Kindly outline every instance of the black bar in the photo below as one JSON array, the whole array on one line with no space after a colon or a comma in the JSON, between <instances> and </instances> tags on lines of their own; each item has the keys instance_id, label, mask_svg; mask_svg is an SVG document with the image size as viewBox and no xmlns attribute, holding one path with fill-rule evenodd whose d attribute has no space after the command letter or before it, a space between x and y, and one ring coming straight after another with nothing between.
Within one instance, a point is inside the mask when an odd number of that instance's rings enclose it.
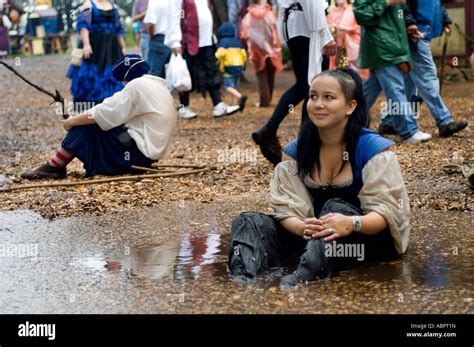
<instances>
[{"instance_id":1,"label":"black bar","mask_svg":"<svg viewBox=\"0 0 474 347\"><path fill-rule=\"evenodd\" d=\"M197 344L216 342L222 345L233 341L250 347L255 345L256 339L264 341L265 346L280 345L286 340L292 341L292 347L304 342L309 346L328 345L335 346L344 345L411 346L431 345L448 346L474 346L473 315L231 315L63 315L2 315L0 319L0 347L32 345L37 346L69 346L80 344L84 346L93 346L100 342L107 346L116 343L123 345L130 342L134 346L143 346L175 343L180 344L187 341ZM29 327L28 334L43 332L43 337L19 336L20 328L24 334ZM48 330L46 325L32 327L32 324L55 324L53 341L52 330ZM455 334L455 336L438 336L433 334ZM422 336L407 336L414 333Z\"/></svg>"}]
</instances>

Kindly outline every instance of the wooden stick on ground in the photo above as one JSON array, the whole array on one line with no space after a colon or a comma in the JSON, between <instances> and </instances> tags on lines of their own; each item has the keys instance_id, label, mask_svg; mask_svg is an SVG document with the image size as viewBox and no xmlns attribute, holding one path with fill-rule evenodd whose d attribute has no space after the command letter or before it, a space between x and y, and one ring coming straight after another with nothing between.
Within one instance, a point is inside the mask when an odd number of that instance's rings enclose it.
<instances>
[{"instance_id":1,"label":"wooden stick on ground","mask_svg":"<svg viewBox=\"0 0 474 347\"><path fill-rule=\"evenodd\" d=\"M190 168L199 169L207 167L204 165L199 165L181 164L152 164L153 167L162 168L170 167L181 168Z\"/></svg>"},{"instance_id":2,"label":"wooden stick on ground","mask_svg":"<svg viewBox=\"0 0 474 347\"><path fill-rule=\"evenodd\" d=\"M165 173L176 173L181 171L171 170L160 170L146 167L136 166L132 165L131 168L140 171L148 172Z\"/></svg>"},{"instance_id":3,"label":"wooden stick on ground","mask_svg":"<svg viewBox=\"0 0 474 347\"><path fill-rule=\"evenodd\" d=\"M0 64L4 66L25 82L39 91L53 98L54 102L58 102L62 104L63 118L65 119L69 118L69 116L66 111L65 106L64 99L61 95L58 90L55 90L56 95L35 84L28 80L11 66L5 63L0 61Z\"/></svg>"},{"instance_id":4,"label":"wooden stick on ground","mask_svg":"<svg viewBox=\"0 0 474 347\"><path fill-rule=\"evenodd\" d=\"M216 167L206 167L206 168L182 171L170 173L145 174L141 175L125 176L91 180L85 180L73 182L55 182L23 185L4 188L0 188L0 192L7 192L17 190L36 188L63 187L75 186L82 185L89 185L113 182L124 181L134 181L149 178L169 177L182 176L206 172L216 169Z\"/></svg>"}]
</instances>

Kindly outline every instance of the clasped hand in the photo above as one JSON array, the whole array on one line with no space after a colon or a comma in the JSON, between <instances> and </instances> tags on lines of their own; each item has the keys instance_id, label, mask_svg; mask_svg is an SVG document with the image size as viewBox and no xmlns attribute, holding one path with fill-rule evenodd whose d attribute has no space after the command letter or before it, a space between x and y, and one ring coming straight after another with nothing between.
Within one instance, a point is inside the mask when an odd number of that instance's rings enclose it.
<instances>
[{"instance_id":1,"label":"clasped hand","mask_svg":"<svg viewBox=\"0 0 474 347\"><path fill-rule=\"evenodd\" d=\"M309 218L304 220L303 234L303 238L308 241L312 239L323 237L325 242L331 241L338 238L347 236L352 233L353 229L352 218L338 213L330 213L318 218Z\"/></svg>"}]
</instances>

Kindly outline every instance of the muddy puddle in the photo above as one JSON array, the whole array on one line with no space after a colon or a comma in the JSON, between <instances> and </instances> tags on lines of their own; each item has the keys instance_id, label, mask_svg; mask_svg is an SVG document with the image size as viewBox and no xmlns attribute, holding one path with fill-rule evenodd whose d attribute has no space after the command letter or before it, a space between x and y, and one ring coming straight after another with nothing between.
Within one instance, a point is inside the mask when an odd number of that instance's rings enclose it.
<instances>
[{"instance_id":1,"label":"muddy puddle","mask_svg":"<svg viewBox=\"0 0 474 347\"><path fill-rule=\"evenodd\" d=\"M431 223L437 216L419 211L413 218L412 244L409 251L401 260L365 266L338 274L332 279L289 292L281 291L278 287L280 277L288 273L289 269L274 269L261 275L254 283L247 285L231 282L227 270L231 219L242 210L265 210L265 194L261 196L244 196L223 201L217 200L208 204L179 202L146 209L124 211L97 217L81 217L47 221L33 211L0 212L0 312L5 313L418 313L474 313L473 292L474 265L472 220L469 213L444 212L438 223Z\"/></svg>"}]
</instances>

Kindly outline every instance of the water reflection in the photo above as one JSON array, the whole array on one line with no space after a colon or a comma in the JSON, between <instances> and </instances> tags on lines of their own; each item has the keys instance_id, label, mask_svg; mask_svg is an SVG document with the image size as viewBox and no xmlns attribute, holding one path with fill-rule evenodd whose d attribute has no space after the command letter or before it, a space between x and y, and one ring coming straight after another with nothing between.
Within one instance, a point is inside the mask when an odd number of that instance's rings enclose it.
<instances>
[{"instance_id":1,"label":"water reflection","mask_svg":"<svg viewBox=\"0 0 474 347\"><path fill-rule=\"evenodd\" d=\"M428 251L425 262L425 281L427 285L432 286L439 286L445 289L448 285L446 277L448 275L449 265L446 260L444 256L441 255L442 251L439 246L435 244Z\"/></svg>"},{"instance_id":2,"label":"water reflection","mask_svg":"<svg viewBox=\"0 0 474 347\"><path fill-rule=\"evenodd\" d=\"M219 256L221 253L221 235L212 233L211 234L193 238L184 237L181 241L180 247L177 258L174 276L176 279L187 278L192 278L196 279L200 277L206 265L210 265L219 262Z\"/></svg>"},{"instance_id":3,"label":"water reflection","mask_svg":"<svg viewBox=\"0 0 474 347\"><path fill-rule=\"evenodd\" d=\"M101 266L111 272L116 272L123 271L132 276L146 277L153 279L160 279L172 276L174 280L189 279L196 279L202 276L209 278L214 276L216 272L221 275L225 275L225 263L227 255L221 248L221 235L214 233L210 233L206 235L195 237L183 237L180 241L179 239L167 241L158 245L142 248L130 248L129 254L117 257L112 257ZM224 273L221 272L223 267Z\"/></svg>"},{"instance_id":4,"label":"water reflection","mask_svg":"<svg viewBox=\"0 0 474 347\"><path fill-rule=\"evenodd\" d=\"M118 262L121 269L133 276L145 277L153 279L160 279L169 276L172 272L178 248L179 240L170 240L156 246L152 246L144 248L131 248L128 255L121 259L116 260L112 265L118 266Z\"/></svg>"},{"instance_id":5,"label":"water reflection","mask_svg":"<svg viewBox=\"0 0 474 347\"><path fill-rule=\"evenodd\" d=\"M411 290L414 285L420 286L437 287L444 289L463 283L472 281L471 275L473 270L472 262L460 261L454 260L441 254L441 250L437 246L433 246L430 250L426 250L427 253L422 256L415 253L408 254L400 260L390 262L376 263L351 270L346 275L365 281L388 282L401 282L403 289Z\"/></svg>"},{"instance_id":6,"label":"water reflection","mask_svg":"<svg viewBox=\"0 0 474 347\"><path fill-rule=\"evenodd\" d=\"M125 255L106 257L102 255L95 255L75 260L70 264L100 272L107 270L111 273L125 273L130 276L146 277L157 280L167 278L179 281L199 279L210 280L229 281L227 266L228 245L230 235L221 235L212 231L205 233L199 230L200 236L192 237L193 232L188 233L180 239L170 240L157 245L130 249L129 254ZM437 246L433 246L421 257L415 252L410 252L401 259L396 261L370 264L340 274L348 281L373 281L378 283L395 281L401 283L403 289L411 290L414 285L445 288L467 281L473 270L473 263L459 262L457 258L451 258L440 254L441 250ZM261 274L254 285L263 287L278 286L279 278L288 272L288 269L272 269Z\"/></svg>"},{"instance_id":7,"label":"water reflection","mask_svg":"<svg viewBox=\"0 0 474 347\"><path fill-rule=\"evenodd\" d=\"M106 267L107 263L104 259L104 255L94 255L92 256L84 257L71 261L71 265L78 268L85 268L89 270L91 270L95 272L101 272L106 270L105 265Z\"/></svg>"}]
</instances>

